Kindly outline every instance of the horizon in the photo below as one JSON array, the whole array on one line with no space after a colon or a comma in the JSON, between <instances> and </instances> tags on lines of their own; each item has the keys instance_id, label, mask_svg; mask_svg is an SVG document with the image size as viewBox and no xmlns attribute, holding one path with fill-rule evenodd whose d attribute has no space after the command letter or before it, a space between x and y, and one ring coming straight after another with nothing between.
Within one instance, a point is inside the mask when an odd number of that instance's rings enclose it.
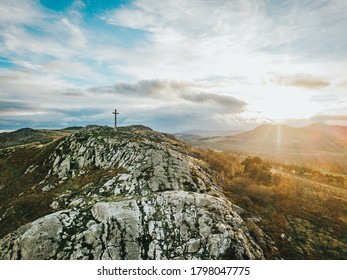
<instances>
[{"instance_id":1,"label":"horizon","mask_svg":"<svg viewBox=\"0 0 347 280\"><path fill-rule=\"evenodd\" d=\"M347 125L337 125L333 124L317 123L312 123L307 125L299 126L294 126L280 123L276 123L274 124L260 124L252 128L242 130L238 130L240 134L241 133L253 130L263 126L286 126L292 128L298 128L296 129L306 128L312 126L335 126L346 127L347 129ZM62 130L70 128L75 126L67 126L69 127L60 127L55 128L45 127L22 127L14 129L4 130L0 129L0 133L13 132L23 129L44 130ZM193 128L188 130L180 131L175 131L170 133L174 135L177 134L181 134L192 131L217 132L225 132L232 131L234 130L222 129L197 129ZM104 127L102 126L111 127L111 128L115 126L110 125L92 124L87 124L89 125L80 126L76 126L76 127L80 127L84 128L87 126L99 126ZM123 127L141 125L143 124L130 124L128 125L120 125L116 127ZM157 130L158 132L165 133L169 133L169 132ZM151 128L153 127L148 126L147 127Z\"/></svg>"},{"instance_id":2,"label":"horizon","mask_svg":"<svg viewBox=\"0 0 347 280\"><path fill-rule=\"evenodd\" d=\"M120 126L132 125L140 123L155 130L172 133L195 129L202 130L249 130L264 124L283 124L295 127L319 123L347 126L347 64L347 38L344 33L347 22L347 2L343 0L315 1L223 1L175 1L131 0L107 1L66 0L60 1L48 0L8 1L0 0L0 9L2 16L0 20L0 130L15 130L25 127L41 129L83 126L93 123L112 126L113 120L112 112L116 107L119 111L118 122Z\"/></svg>"}]
</instances>

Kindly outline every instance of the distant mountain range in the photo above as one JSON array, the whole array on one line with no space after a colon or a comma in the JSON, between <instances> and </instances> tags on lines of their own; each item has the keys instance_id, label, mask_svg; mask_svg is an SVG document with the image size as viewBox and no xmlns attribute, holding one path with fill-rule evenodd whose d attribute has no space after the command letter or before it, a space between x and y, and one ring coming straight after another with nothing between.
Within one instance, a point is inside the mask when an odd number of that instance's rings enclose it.
<instances>
[{"instance_id":1,"label":"distant mountain range","mask_svg":"<svg viewBox=\"0 0 347 280\"><path fill-rule=\"evenodd\" d=\"M327 160L330 164L338 162L339 170L343 169L347 169L347 127L343 126L317 124L313 124L308 126L300 128L296 128L285 125L262 125L252 130L246 131L235 135L193 139L188 142L192 145L204 148L210 148L220 150L231 150L249 153L255 153L265 155L277 160L299 163L316 161L321 162Z\"/></svg>"},{"instance_id":2,"label":"distant mountain range","mask_svg":"<svg viewBox=\"0 0 347 280\"><path fill-rule=\"evenodd\" d=\"M195 140L200 138L213 137L226 136L230 136L238 134L244 131L240 130L205 130L191 129L193 130L188 130L180 132L174 133L175 134L173 135L182 140Z\"/></svg>"},{"instance_id":3,"label":"distant mountain range","mask_svg":"<svg viewBox=\"0 0 347 280\"><path fill-rule=\"evenodd\" d=\"M314 152L318 151L335 152L345 152L347 148L347 127L339 126L332 126L326 125L314 124L309 126L301 128L295 128L285 125L263 125L252 130L229 137L225 137L223 140L228 140L232 146L243 147L248 150L266 152L264 151L277 152Z\"/></svg>"}]
</instances>

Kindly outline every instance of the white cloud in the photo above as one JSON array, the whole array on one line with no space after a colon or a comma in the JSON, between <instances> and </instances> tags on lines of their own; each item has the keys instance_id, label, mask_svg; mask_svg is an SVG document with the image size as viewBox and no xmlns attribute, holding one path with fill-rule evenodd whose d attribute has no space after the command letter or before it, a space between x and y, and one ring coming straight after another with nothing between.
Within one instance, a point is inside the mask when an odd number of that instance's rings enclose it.
<instances>
[{"instance_id":1,"label":"white cloud","mask_svg":"<svg viewBox=\"0 0 347 280\"><path fill-rule=\"evenodd\" d=\"M1 36L2 35L4 42L6 48L3 51L3 53L11 55L15 55L28 58L38 56L51 56L62 59L66 59L70 57L77 52L77 51L67 47L63 42L51 37L41 36L36 34L32 34L26 31L24 27L13 26L9 26L6 30L2 32ZM57 30L52 30L53 32Z\"/></svg>"},{"instance_id":2,"label":"white cloud","mask_svg":"<svg viewBox=\"0 0 347 280\"><path fill-rule=\"evenodd\" d=\"M70 35L70 39L69 40L71 45L78 48L82 48L86 47L87 40L79 27L71 23L67 18L63 18L61 21L63 25L64 26L68 28Z\"/></svg>"},{"instance_id":3,"label":"white cloud","mask_svg":"<svg viewBox=\"0 0 347 280\"><path fill-rule=\"evenodd\" d=\"M142 78L165 78L165 74L171 78L203 78L212 74L227 76L235 74L255 72L255 68L259 68L264 58L258 57L249 57L261 43L255 34L260 32L264 33L267 23L258 11L257 5L233 4L229 2L221 1L210 2L206 1L135 1L133 7L114 11L106 15L105 19L111 24L148 31L153 44L134 53L129 57L128 66L124 70L127 74Z\"/></svg>"},{"instance_id":4,"label":"white cloud","mask_svg":"<svg viewBox=\"0 0 347 280\"><path fill-rule=\"evenodd\" d=\"M276 84L288 86L293 86L298 87L315 90L328 87L331 84L325 79L320 77L316 77L308 74L296 74L298 75L288 76L275 76L272 81Z\"/></svg>"},{"instance_id":5,"label":"white cloud","mask_svg":"<svg viewBox=\"0 0 347 280\"><path fill-rule=\"evenodd\" d=\"M71 61L58 60L55 60L45 63L41 66L43 71L54 74L58 77L60 76L71 77L83 78L90 79L97 79L99 75L94 72L89 66L83 63L79 62Z\"/></svg>"},{"instance_id":6,"label":"white cloud","mask_svg":"<svg viewBox=\"0 0 347 280\"><path fill-rule=\"evenodd\" d=\"M79 25L81 19L80 17L78 1L68 10L68 19L65 14L56 13L41 6L35 0L23 1L16 0L12 1L0 0L0 12L1 16L0 21L0 38L1 36L4 44L0 44L0 51L5 55L9 57L17 56L15 60L20 60L19 58L30 60L30 59L42 61L45 56L49 56L61 59L72 59L81 54L81 50L87 46L87 39L83 31Z\"/></svg>"},{"instance_id":7,"label":"white cloud","mask_svg":"<svg viewBox=\"0 0 347 280\"><path fill-rule=\"evenodd\" d=\"M1 99L6 101L35 102L42 104L40 112L57 107L68 110L83 111L86 107L97 120L105 120L114 105L122 109L124 120L129 122L140 119L154 122L170 122L176 117L179 124L215 126L230 125L244 121L249 124L292 115L300 109L298 117L342 111L345 107L343 84L346 80L347 68L345 61L347 56L345 30L347 23L347 1L337 0L300 1L202 0L192 1L180 0L174 1L136 0L125 6L102 14L104 22L94 26L95 18L87 18L82 9L89 3L78 0L64 12L55 12L40 5L38 1L0 0L0 51L3 57L15 66L0 73ZM59 117L70 121L79 119L71 111L59 113Z\"/></svg>"},{"instance_id":8,"label":"white cloud","mask_svg":"<svg viewBox=\"0 0 347 280\"><path fill-rule=\"evenodd\" d=\"M0 0L0 15L1 13L0 22L1 25L6 24L27 24L31 23L36 22L45 18L46 17L39 5L37 5L36 1L32 1L12 0L11 1L5 0Z\"/></svg>"},{"instance_id":9,"label":"white cloud","mask_svg":"<svg viewBox=\"0 0 347 280\"><path fill-rule=\"evenodd\" d=\"M218 86L220 86L218 81L213 87L213 83L208 84L199 82L174 80L141 80L135 83L118 82L113 86L109 87L91 88L91 92L99 93L114 94L132 98L163 100L166 104L168 101L173 102L181 102L190 103L190 106L201 106L216 107L216 110L221 110L227 108L229 113L231 112L238 113L244 110L246 105L245 102L234 97L230 94L223 94L212 92L206 92L206 90L210 90L215 91Z\"/></svg>"},{"instance_id":10,"label":"white cloud","mask_svg":"<svg viewBox=\"0 0 347 280\"><path fill-rule=\"evenodd\" d=\"M331 44L344 34L343 30L347 23L346 10L343 5L340 11L336 11L335 5L328 5L325 1L307 2L299 2L285 1L269 3L262 1L169 1L137 0L130 6L107 13L102 17L110 24L147 31L152 44L139 50L131 50L131 54L126 54L127 64L123 65L122 72L140 79L161 78L174 78L178 79L191 78L204 78L214 75L227 76L244 75L253 80L269 72L297 74L293 71L306 72L302 70L308 68L312 71L318 71L312 65L318 57L325 56L327 52L317 53L324 45ZM334 2L341 5L340 1Z\"/></svg>"}]
</instances>

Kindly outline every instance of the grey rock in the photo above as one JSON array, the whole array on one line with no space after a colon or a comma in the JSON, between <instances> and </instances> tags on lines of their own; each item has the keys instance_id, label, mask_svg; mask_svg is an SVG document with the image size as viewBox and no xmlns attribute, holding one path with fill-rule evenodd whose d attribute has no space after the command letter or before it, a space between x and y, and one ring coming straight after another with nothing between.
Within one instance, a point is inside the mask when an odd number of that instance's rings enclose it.
<instances>
[{"instance_id":1,"label":"grey rock","mask_svg":"<svg viewBox=\"0 0 347 280\"><path fill-rule=\"evenodd\" d=\"M51 208L55 210L59 208L59 202L57 201L53 201L50 205Z\"/></svg>"},{"instance_id":2,"label":"grey rock","mask_svg":"<svg viewBox=\"0 0 347 280\"><path fill-rule=\"evenodd\" d=\"M114 202L98 202L91 209L89 214L96 220L84 220L81 213L76 211L60 211L42 218L19 229L13 234L1 241L0 245L12 249L0 253L2 259L14 258L33 259L48 259L58 257L62 259L199 259L262 259L263 255L261 250L248 234L246 225L237 213L233 212L229 202L221 198L212 197L206 194L190 193L183 191L169 191L145 197ZM73 244L65 241L68 235ZM233 217L226 221L225 216Z\"/></svg>"},{"instance_id":3,"label":"grey rock","mask_svg":"<svg viewBox=\"0 0 347 280\"><path fill-rule=\"evenodd\" d=\"M55 188L55 186L53 185L47 185L42 188L42 192L47 192Z\"/></svg>"},{"instance_id":4,"label":"grey rock","mask_svg":"<svg viewBox=\"0 0 347 280\"><path fill-rule=\"evenodd\" d=\"M87 183L73 190L68 189L58 193L50 205L53 210L64 209L45 216L20 227L0 240L0 259L175 259L264 259L263 252L251 236L246 224L239 215L243 210L232 204L223 194L212 178L204 163L190 155L190 148L169 135L165 135L140 126L113 129L113 128L89 126L79 132L61 140L49 158L51 165L49 174L60 180L61 184L55 187L58 191L76 178L89 178L92 174L91 168L104 171L102 179ZM48 184L41 191L50 191Z\"/></svg>"}]
</instances>

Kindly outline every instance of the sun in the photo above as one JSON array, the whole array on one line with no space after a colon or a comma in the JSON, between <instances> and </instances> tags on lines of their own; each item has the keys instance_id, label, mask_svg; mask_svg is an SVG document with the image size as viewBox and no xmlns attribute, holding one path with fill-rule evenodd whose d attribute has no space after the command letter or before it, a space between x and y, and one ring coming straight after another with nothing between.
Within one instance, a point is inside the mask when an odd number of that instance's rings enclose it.
<instances>
[{"instance_id":1,"label":"sun","mask_svg":"<svg viewBox=\"0 0 347 280\"><path fill-rule=\"evenodd\" d=\"M311 117L319 112L320 108L317 103L312 101L312 94L303 90L289 89L281 87L275 87L269 88L270 87L260 89L260 97L255 100L253 106L263 117L268 118L276 122L280 122L284 120L293 119L306 119Z\"/></svg>"}]
</instances>

